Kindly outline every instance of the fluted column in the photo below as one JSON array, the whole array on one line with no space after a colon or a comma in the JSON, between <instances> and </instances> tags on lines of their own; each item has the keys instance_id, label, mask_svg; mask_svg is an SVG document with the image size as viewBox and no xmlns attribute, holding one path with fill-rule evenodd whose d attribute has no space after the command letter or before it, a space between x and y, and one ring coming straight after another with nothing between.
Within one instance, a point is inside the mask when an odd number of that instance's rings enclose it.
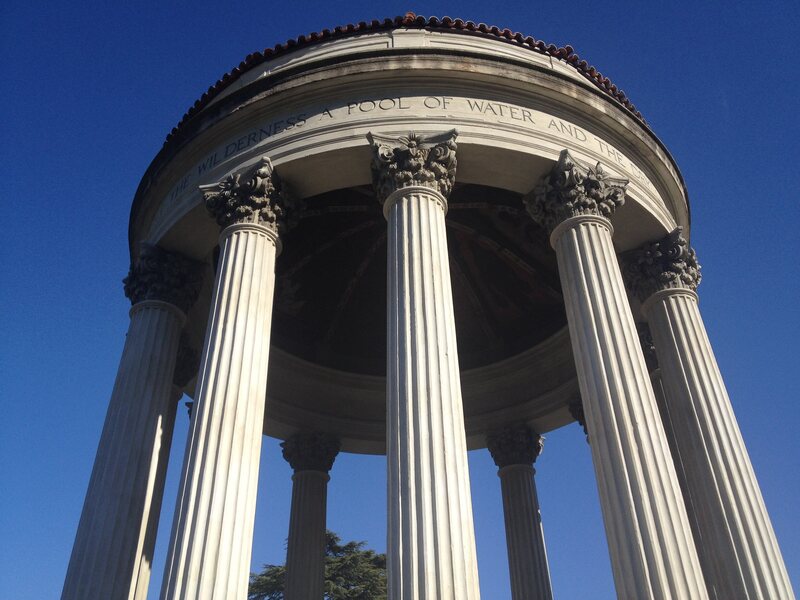
<instances>
[{"instance_id":1,"label":"fluted column","mask_svg":"<svg viewBox=\"0 0 800 600\"><path fill-rule=\"evenodd\" d=\"M202 358L161 595L162 599L243 600L247 596L259 463L263 424L276 256L279 251L279 231L285 202L269 160L264 158L247 175L233 175L216 185L204 188L206 205L222 229L219 260Z\"/></svg>"},{"instance_id":2,"label":"fluted column","mask_svg":"<svg viewBox=\"0 0 800 600\"><path fill-rule=\"evenodd\" d=\"M326 532L326 508L328 475L340 447L339 441L332 436L322 433L296 434L281 444L284 458L289 462L294 471L289 531L287 546L286 575L284 596L286 600L322 600L324 592Z\"/></svg>"},{"instance_id":3,"label":"fluted column","mask_svg":"<svg viewBox=\"0 0 800 600\"><path fill-rule=\"evenodd\" d=\"M397 139L369 135L374 150L373 173L375 188L388 222L387 456L388 475L388 575L390 600L475 600L479 592L471 500L445 224L446 199L453 186L456 166L455 131L437 137L423 138L412 135Z\"/></svg>"},{"instance_id":4,"label":"fluted column","mask_svg":"<svg viewBox=\"0 0 800 600\"><path fill-rule=\"evenodd\" d=\"M135 568L136 587L131 600L146 600L148 596L149 583L153 565L153 555L159 523L175 421L179 402L183 395L185 386L197 372L197 355L182 337L179 344L170 401L162 429L163 434L160 445L154 448L154 453L150 471L152 482L152 494L149 490L146 499L145 509L149 514L146 530L140 544L138 564Z\"/></svg>"},{"instance_id":5,"label":"fluted column","mask_svg":"<svg viewBox=\"0 0 800 600\"><path fill-rule=\"evenodd\" d=\"M640 322L637 325L641 347L652 385L655 399L657 404L676 471L696 544L699 540L695 521L695 513L691 505L691 498L687 495L687 491L684 481L684 473L680 449L677 444L674 432L674 426L670 417L663 384L662 373L659 367L651 332L646 323ZM714 597L706 577L706 583L710 597ZM703 559L702 555L698 552L702 567Z\"/></svg>"},{"instance_id":6,"label":"fluted column","mask_svg":"<svg viewBox=\"0 0 800 600\"><path fill-rule=\"evenodd\" d=\"M147 588L164 485L157 475L166 471L176 407L172 390L177 350L186 312L197 297L200 273L196 264L152 245L141 245L138 258L125 281L125 292L132 302L131 319L68 568L62 594L62 600L97 598L112 600L143 597L136 591Z\"/></svg>"},{"instance_id":7,"label":"fluted column","mask_svg":"<svg viewBox=\"0 0 800 600\"><path fill-rule=\"evenodd\" d=\"M791 599L794 595L769 517L699 311L696 290L700 276L695 254L678 228L658 242L647 244L624 256L630 286L643 302L643 312L648 320L662 377L665 400L664 418L670 420L673 443L683 465L683 486L692 510L698 549L711 595L721 599Z\"/></svg>"},{"instance_id":8,"label":"fluted column","mask_svg":"<svg viewBox=\"0 0 800 600\"><path fill-rule=\"evenodd\" d=\"M543 438L523 426L509 427L487 437L487 446L498 469L502 492L512 600L552 600L552 592L539 505L534 478L535 471L533 464L543 448Z\"/></svg>"},{"instance_id":9,"label":"fluted column","mask_svg":"<svg viewBox=\"0 0 800 600\"><path fill-rule=\"evenodd\" d=\"M583 405L618 597L626 600L707 598L683 500L650 383L612 241L612 227L608 218L623 201L626 181L609 177L599 164L593 169L579 165L565 149L554 168L525 200L530 216L551 231L551 243L556 252Z\"/></svg>"}]
</instances>

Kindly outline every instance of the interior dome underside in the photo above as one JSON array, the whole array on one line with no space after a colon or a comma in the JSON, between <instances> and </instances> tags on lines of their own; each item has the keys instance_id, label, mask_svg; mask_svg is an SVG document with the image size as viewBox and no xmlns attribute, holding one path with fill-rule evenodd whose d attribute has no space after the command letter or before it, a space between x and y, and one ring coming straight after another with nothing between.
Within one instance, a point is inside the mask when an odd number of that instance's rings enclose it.
<instances>
[{"instance_id":1,"label":"interior dome underside","mask_svg":"<svg viewBox=\"0 0 800 600\"><path fill-rule=\"evenodd\" d=\"M272 343L290 354L325 367L358 374L386 375L386 223L371 187L356 187L337 190L306 199L299 223L285 235L284 250L277 264ZM565 326L566 319L555 257L548 244L546 233L527 216L519 194L504 190L475 185L457 185L450 196L446 222L460 367L464 370L489 365L533 347Z\"/></svg>"}]
</instances>

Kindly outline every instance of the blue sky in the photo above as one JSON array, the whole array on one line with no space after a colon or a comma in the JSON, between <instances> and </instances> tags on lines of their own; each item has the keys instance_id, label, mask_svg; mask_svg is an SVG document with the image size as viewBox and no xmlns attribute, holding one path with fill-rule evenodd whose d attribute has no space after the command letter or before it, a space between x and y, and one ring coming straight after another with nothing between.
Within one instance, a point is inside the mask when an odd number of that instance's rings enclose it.
<instances>
[{"instance_id":1,"label":"blue sky","mask_svg":"<svg viewBox=\"0 0 800 600\"><path fill-rule=\"evenodd\" d=\"M59 596L128 321L121 281L128 269L127 224L129 207L138 181L168 132L206 88L248 54L303 33L345 23L406 13L459 17L510 28L559 45L568 44L625 90L676 158L688 185L693 215L692 240L702 265L701 309L796 590L800 585L800 523L795 506L800 493L800 463L797 341L800 337L798 151L800 94L795 47L800 20L797 2L476 3L415 2L177 3L34 2L6 3L0 9L2 36L0 187L5 224L0 259L0 546L0 597L18 600ZM576 424L548 434L537 477L554 587L559 599L611 599L614 593L588 448ZM330 486L329 525L346 539L363 539L379 551L385 547L385 459L347 455L337 458ZM483 599L509 598L499 484L486 450L470 455ZM265 439L252 564L284 561L291 474L275 440ZM189 418L180 410L156 556L155 582L159 582Z\"/></svg>"}]
</instances>

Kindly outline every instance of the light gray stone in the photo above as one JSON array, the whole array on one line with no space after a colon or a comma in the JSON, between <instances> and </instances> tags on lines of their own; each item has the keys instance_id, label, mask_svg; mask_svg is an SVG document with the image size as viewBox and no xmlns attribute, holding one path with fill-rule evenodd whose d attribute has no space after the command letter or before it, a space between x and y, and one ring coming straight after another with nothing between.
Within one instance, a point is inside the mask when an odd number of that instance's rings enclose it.
<instances>
[{"instance_id":1,"label":"light gray stone","mask_svg":"<svg viewBox=\"0 0 800 600\"><path fill-rule=\"evenodd\" d=\"M388 569L389 599L410 600L433 598L440 600L474 600L480 597L478 576L450 276L444 216L447 203L440 178L455 170L455 134L449 134L449 141L410 145L407 138L395 141L392 161L385 161L387 140L373 144L378 168L388 169L406 154L422 150L411 174L383 198L388 225L388 356L387 375ZM444 160L448 167L429 178L427 172L432 162L440 166ZM387 188L378 185L379 195Z\"/></svg>"},{"instance_id":2,"label":"light gray stone","mask_svg":"<svg viewBox=\"0 0 800 600\"><path fill-rule=\"evenodd\" d=\"M681 481L698 543L697 547L711 596L723 600L728 598L759 599L792 599L794 594L768 514L699 311L696 290L700 277L695 255L679 228L661 240L644 246L626 256L630 287L640 296L651 331L663 387L662 414L676 460L681 464Z\"/></svg>"},{"instance_id":3,"label":"light gray stone","mask_svg":"<svg viewBox=\"0 0 800 600\"><path fill-rule=\"evenodd\" d=\"M302 470L293 474L291 509L287 546L285 596L285 600L322 600L324 593L325 571L326 517L327 485L330 478L325 471Z\"/></svg>"},{"instance_id":4,"label":"light gray stone","mask_svg":"<svg viewBox=\"0 0 800 600\"><path fill-rule=\"evenodd\" d=\"M543 437L532 433L525 425L506 428L487 437L487 446L497 466L501 484L512 600L552 600L552 592L538 497L534 480L535 471L533 465L543 447Z\"/></svg>"},{"instance_id":5,"label":"light gray stone","mask_svg":"<svg viewBox=\"0 0 800 600\"><path fill-rule=\"evenodd\" d=\"M124 282L125 292L132 303L131 320L94 465L62 593L62 600L95 598L144 599L148 587L179 392L172 384L185 313L196 300L200 285L200 264L151 244L140 244L137 258Z\"/></svg>"},{"instance_id":6,"label":"light gray stone","mask_svg":"<svg viewBox=\"0 0 800 600\"><path fill-rule=\"evenodd\" d=\"M526 199L531 215L544 226L552 229L551 243L556 252L587 428L591 436L591 448L618 597L622 599L708 598L685 507L659 415L612 241L612 227L607 217L620 202L626 182L606 178L600 165L592 170L577 163L566 150L534 194Z\"/></svg>"},{"instance_id":7,"label":"light gray stone","mask_svg":"<svg viewBox=\"0 0 800 600\"><path fill-rule=\"evenodd\" d=\"M148 585L163 485L176 410L172 380L184 314L173 305L158 300L144 300L131 309L131 320L95 461L62 593L62 600L84 600L88 598L139 599Z\"/></svg>"},{"instance_id":8,"label":"light gray stone","mask_svg":"<svg viewBox=\"0 0 800 600\"><path fill-rule=\"evenodd\" d=\"M337 439L330 435L322 433L296 434L282 443L284 457L294 469L289 530L287 545L286 575L284 596L286 600L322 600L324 593L325 571L326 521L327 484L330 479L328 473L339 450L340 445Z\"/></svg>"},{"instance_id":9,"label":"light gray stone","mask_svg":"<svg viewBox=\"0 0 800 600\"><path fill-rule=\"evenodd\" d=\"M264 411L278 237L273 210L267 210L274 187L263 181L270 162L264 159L248 180L236 179L235 186L220 184L206 194L209 209L216 215L224 204L224 216L217 219L224 225L234 221L222 231L220 242L221 249L207 331L161 593L163 600L185 599L222 600L247 597ZM247 189L258 196L254 199L246 196ZM237 212L237 201L245 208Z\"/></svg>"}]
</instances>

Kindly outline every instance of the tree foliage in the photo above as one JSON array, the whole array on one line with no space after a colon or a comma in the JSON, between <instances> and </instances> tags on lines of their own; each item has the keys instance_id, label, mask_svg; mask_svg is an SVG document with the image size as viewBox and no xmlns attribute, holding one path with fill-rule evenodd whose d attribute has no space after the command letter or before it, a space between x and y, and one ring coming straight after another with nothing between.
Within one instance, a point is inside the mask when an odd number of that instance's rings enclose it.
<instances>
[{"instance_id":1,"label":"tree foliage","mask_svg":"<svg viewBox=\"0 0 800 600\"><path fill-rule=\"evenodd\" d=\"M349 542L342 545L340 537L328 530L326 536L325 563L325 600L385 600L387 596L386 569L386 556L364 548L365 542ZM248 600L283 600L286 571L285 565L265 565L264 570L251 576Z\"/></svg>"}]
</instances>

